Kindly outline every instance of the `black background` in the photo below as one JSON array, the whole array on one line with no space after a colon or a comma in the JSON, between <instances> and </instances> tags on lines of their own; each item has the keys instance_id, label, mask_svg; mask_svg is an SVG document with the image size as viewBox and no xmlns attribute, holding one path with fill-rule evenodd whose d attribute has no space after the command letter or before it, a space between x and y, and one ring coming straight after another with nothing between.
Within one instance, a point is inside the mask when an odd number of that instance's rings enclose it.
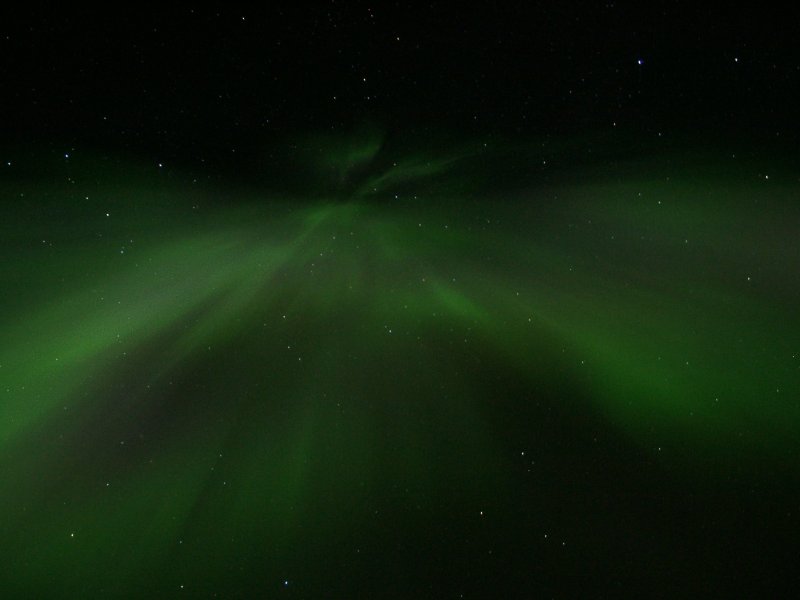
<instances>
[{"instance_id":1,"label":"black background","mask_svg":"<svg viewBox=\"0 0 800 600\"><path fill-rule=\"evenodd\" d=\"M253 8L181 6L106 8L6 9L2 21L0 64L3 89L0 123L7 142L42 142L122 152L209 169L230 167L295 132L342 130L369 120L392 132L456 131L467 135L544 135L623 128L643 133L704 130L773 136L792 136L796 133L799 68L796 15L759 5L719 11L691 3L487 3L476 7L439 3L424 4L331 2L300 6L271 3Z\"/></svg>"}]
</instances>

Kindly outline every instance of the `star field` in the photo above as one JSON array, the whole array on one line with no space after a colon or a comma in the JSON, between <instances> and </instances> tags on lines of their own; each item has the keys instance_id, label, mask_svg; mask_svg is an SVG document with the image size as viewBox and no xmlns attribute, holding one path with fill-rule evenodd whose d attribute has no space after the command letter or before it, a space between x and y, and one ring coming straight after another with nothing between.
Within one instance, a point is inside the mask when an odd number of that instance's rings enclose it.
<instances>
[{"instance_id":1,"label":"star field","mask_svg":"<svg viewBox=\"0 0 800 600\"><path fill-rule=\"evenodd\" d=\"M190 6L95 13L78 7L20 10L0 22L0 67L6 91L0 119L0 584L3 597L417 598L728 597L754 586L769 598L796 584L800 436L800 221L797 119L800 65L791 18L764 8L757 14L719 12L687 3L516 4L505 7L329 3L242 9Z\"/></svg>"}]
</instances>

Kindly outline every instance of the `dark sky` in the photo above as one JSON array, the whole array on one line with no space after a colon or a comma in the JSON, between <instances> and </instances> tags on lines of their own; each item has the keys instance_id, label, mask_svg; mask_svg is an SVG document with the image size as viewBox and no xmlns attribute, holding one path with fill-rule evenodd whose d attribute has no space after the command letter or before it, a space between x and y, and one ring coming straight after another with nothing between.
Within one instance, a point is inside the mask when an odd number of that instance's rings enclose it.
<instances>
[{"instance_id":1,"label":"dark sky","mask_svg":"<svg viewBox=\"0 0 800 600\"><path fill-rule=\"evenodd\" d=\"M258 9L195 6L117 9L6 9L0 33L0 68L4 89L0 119L6 141L75 145L189 162L202 153L211 163L228 161L296 132L339 130L370 120L391 131L451 130L467 135L543 135L618 127L644 132L698 129L795 132L800 85L800 53L796 42L800 29L794 15L761 6L719 11L688 2L646 3L639 2L577 3L551 2L489 3L479 8L434 2L425 4L328 2L299 7L292 3L268 3Z\"/></svg>"},{"instance_id":2,"label":"dark sky","mask_svg":"<svg viewBox=\"0 0 800 600\"><path fill-rule=\"evenodd\" d=\"M765 599L799 587L800 409L800 18L762 3L714 8L700 1L406 3L339 1L313 4L261 2L258 7L124 3L40 8L16 1L0 15L0 598L517 598L736 598L755 584Z\"/></svg>"}]
</instances>

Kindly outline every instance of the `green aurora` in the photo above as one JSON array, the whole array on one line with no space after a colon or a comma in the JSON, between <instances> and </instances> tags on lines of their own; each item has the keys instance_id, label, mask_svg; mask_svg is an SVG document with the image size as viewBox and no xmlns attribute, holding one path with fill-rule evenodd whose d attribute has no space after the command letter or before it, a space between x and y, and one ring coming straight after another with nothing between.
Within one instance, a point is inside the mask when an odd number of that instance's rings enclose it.
<instances>
[{"instance_id":1,"label":"green aurora","mask_svg":"<svg viewBox=\"0 0 800 600\"><path fill-rule=\"evenodd\" d=\"M433 573L442 568L479 579L471 557L493 550L499 561L531 561L531 579L547 580L554 559L548 543L583 564L616 533L660 539L660 548L637 564L656 564L682 546L658 519L667 504L690 493L705 510L733 488L778 495L796 487L800 402L800 210L797 178L722 152L673 153L604 162L569 160L569 151L532 146L498 154L482 146L382 159L381 137L371 130L337 154L337 141L310 137L318 152L305 162L321 176L293 194L200 184L164 169L55 159L46 176L7 171L2 182L2 311L0 315L0 509L3 513L1 587L20 596L146 594L238 595L258 581L269 597L316 597L320 589L342 598L365 570L395 586L397 597L443 597ZM429 556L431 580L406 581L403 564ZM633 498L655 492L666 478L671 489L644 509ZM627 493L613 484L621 478L639 482ZM720 583L712 567L707 577L710 590ZM720 510L719 529L734 518Z\"/></svg>"}]
</instances>

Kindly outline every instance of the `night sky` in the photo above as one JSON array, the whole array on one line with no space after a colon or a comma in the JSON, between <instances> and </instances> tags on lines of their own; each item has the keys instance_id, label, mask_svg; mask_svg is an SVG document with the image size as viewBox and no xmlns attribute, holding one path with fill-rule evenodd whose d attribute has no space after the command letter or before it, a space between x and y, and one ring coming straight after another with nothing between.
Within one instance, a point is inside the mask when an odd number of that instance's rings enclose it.
<instances>
[{"instance_id":1,"label":"night sky","mask_svg":"<svg viewBox=\"0 0 800 600\"><path fill-rule=\"evenodd\" d=\"M764 6L718 10L687 2L421 4L323 2L256 7L4 8L0 20L0 598L661 598L775 597L800 585L800 25L797 14Z\"/></svg>"}]
</instances>

